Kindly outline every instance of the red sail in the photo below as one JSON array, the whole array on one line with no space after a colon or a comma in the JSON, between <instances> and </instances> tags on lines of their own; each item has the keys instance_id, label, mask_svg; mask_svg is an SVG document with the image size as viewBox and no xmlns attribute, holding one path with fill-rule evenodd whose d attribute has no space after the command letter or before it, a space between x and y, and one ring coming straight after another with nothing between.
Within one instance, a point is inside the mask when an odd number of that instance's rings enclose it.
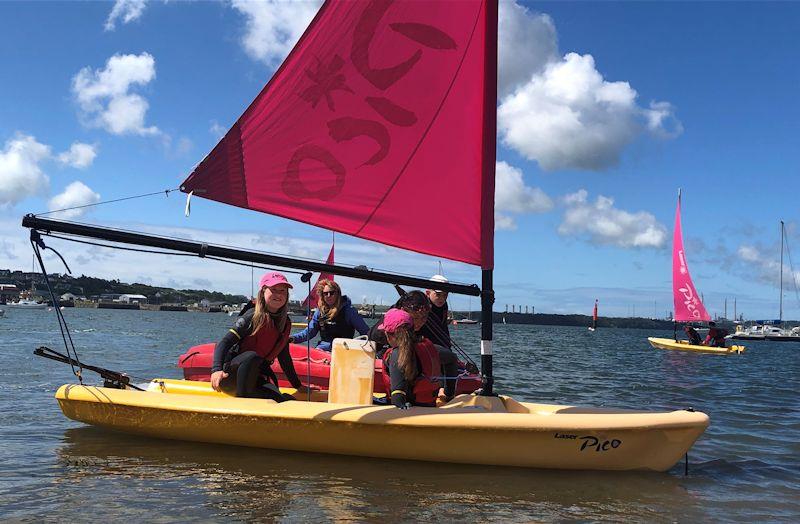
<instances>
[{"instance_id":1,"label":"red sail","mask_svg":"<svg viewBox=\"0 0 800 524\"><path fill-rule=\"evenodd\" d=\"M312 309L317 306L319 298L316 288L319 281L323 279L334 280L334 275L331 273L320 273L320 274L316 282L312 288L308 296L302 301L302 307L306 308L310 305ZM334 265L334 253L335 245L332 245L331 249L327 258L326 264Z\"/></svg>"},{"instance_id":2,"label":"red sail","mask_svg":"<svg viewBox=\"0 0 800 524\"><path fill-rule=\"evenodd\" d=\"M277 72L228 133L182 184L182 191L221 202L284 217L386 244L489 268L493 268L494 179L496 133L497 1L327 1Z\"/></svg>"}]
</instances>

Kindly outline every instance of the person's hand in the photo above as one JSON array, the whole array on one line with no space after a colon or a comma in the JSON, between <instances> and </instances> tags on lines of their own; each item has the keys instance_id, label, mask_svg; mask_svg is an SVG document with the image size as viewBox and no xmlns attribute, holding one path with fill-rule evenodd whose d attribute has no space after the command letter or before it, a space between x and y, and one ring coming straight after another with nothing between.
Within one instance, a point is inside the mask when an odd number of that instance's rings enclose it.
<instances>
[{"instance_id":1,"label":"person's hand","mask_svg":"<svg viewBox=\"0 0 800 524\"><path fill-rule=\"evenodd\" d=\"M216 391L221 391L220 385L221 381L229 376L229 374L223 371L218 371L211 374L211 384L212 388Z\"/></svg>"}]
</instances>

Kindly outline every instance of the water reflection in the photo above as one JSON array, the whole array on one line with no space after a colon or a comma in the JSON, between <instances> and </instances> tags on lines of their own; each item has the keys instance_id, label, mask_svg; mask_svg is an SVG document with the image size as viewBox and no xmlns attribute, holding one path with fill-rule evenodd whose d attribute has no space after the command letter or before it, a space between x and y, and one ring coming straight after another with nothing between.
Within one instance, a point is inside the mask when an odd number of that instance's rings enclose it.
<instances>
[{"instance_id":1,"label":"water reflection","mask_svg":"<svg viewBox=\"0 0 800 524\"><path fill-rule=\"evenodd\" d=\"M395 521L441 519L531 520L562 518L594 519L631 518L649 519L664 514L692 519L705 517L694 497L682 485L682 477L653 473L569 472L439 464L298 453L160 440L117 434L89 426L66 430L63 445L57 450L63 487L79 492L87 488L97 497L96 484L104 484L115 502L109 516L133 518L147 516L156 501L167 519L183 520L210 516L243 520L384 520Z\"/></svg>"}]
</instances>

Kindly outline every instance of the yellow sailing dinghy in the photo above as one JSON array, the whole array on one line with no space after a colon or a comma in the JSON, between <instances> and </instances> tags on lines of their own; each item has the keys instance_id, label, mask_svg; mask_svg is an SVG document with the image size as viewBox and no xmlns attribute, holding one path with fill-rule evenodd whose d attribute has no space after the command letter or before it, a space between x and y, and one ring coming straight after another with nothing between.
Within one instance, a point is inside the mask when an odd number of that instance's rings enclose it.
<instances>
[{"instance_id":1,"label":"yellow sailing dinghy","mask_svg":"<svg viewBox=\"0 0 800 524\"><path fill-rule=\"evenodd\" d=\"M330 392L313 392L310 399L277 403L270 400L237 398L212 390L208 382L161 379L153 380L144 391L77 385L63 385L55 395L64 413L72 419L115 430L154 437L311 452L446 462L565 469L640 470L663 471L673 466L708 426L708 417L704 413L684 411L657 413L519 402L507 396L460 395L441 408L413 407L406 411L391 406L372 406L372 347L363 341L336 339L334 346ZM286 388L284 392L297 395L297 391Z\"/></svg>"},{"instance_id":2,"label":"yellow sailing dinghy","mask_svg":"<svg viewBox=\"0 0 800 524\"><path fill-rule=\"evenodd\" d=\"M664 349L699 352L703 353L724 354L741 354L746 350L745 346L739 345L733 345L726 347L716 347L701 345L696 345L690 344L688 340L677 340L665 338L648 337L648 341L653 348Z\"/></svg>"},{"instance_id":3,"label":"yellow sailing dinghy","mask_svg":"<svg viewBox=\"0 0 800 524\"><path fill-rule=\"evenodd\" d=\"M735 345L728 347L715 347L691 344L688 340L678 340L677 335L677 322L691 322L710 321L711 319L694 285L690 275L682 239L681 212L681 192L679 189L673 236L673 254L672 261L675 334L673 339L651 337L647 339L653 348L719 354L739 354L745 351L745 346Z\"/></svg>"},{"instance_id":4,"label":"yellow sailing dinghy","mask_svg":"<svg viewBox=\"0 0 800 524\"><path fill-rule=\"evenodd\" d=\"M313 452L447 462L569 469L636 470L667 470L683 457L709 424L706 414L682 410L658 413L519 402L493 393L492 354L493 254L497 87L497 1L425 2L326 2L276 74L225 136L183 183L180 190L192 195L296 220L397 247L481 266L482 286L444 283L356 267L338 266L26 215L22 225L30 228L35 252L44 246L41 237L56 233L159 248L206 257L419 287L481 297L481 366L483 387L479 395L462 395L440 408L413 407L407 410L372 405L373 349L358 341L336 340L332 358L330 391L299 400L282 402L232 397L211 391L209 384L159 379L140 389L121 374L83 365L69 354L39 350L39 354L101 373L106 386L64 385L55 394L62 411L72 419L114 430L165 438ZM431 227L431 214L412 211L421 194L446 195L438 209L445 218Z\"/></svg>"}]
</instances>

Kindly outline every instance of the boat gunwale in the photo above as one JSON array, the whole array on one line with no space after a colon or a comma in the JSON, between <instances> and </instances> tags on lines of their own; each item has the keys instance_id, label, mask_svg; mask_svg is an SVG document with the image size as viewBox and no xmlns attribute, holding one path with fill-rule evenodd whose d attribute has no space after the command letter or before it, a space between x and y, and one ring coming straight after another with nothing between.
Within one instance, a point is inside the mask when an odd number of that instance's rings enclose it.
<instances>
[{"instance_id":1,"label":"boat gunwale","mask_svg":"<svg viewBox=\"0 0 800 524\"><path fill-rule=\"evenodd\" d=\"M257 399L145 391L123 390L75 384L64 384L56 391L55 398L60 402L85 402L99 404L117 404L135 408L214 415L255 417L269 419L286 419L377 426L384 425L425 428L436 427L458 430L542 432L570 430L613 431L641 431L705 427L709 426L709 418L705 413L683 410L648 412L625 410L610 413L599 407L597 412L574 406L557 406L562 409L583 409L581 413L535 412L525 413L489 412L473 407L434 408L414 407L402 412L391 406L370 406L299 401L278 403ZM165 395L171 402L147 402L151 395ZM115 397L127 397L124 402L112 398L103 391L111 391ZM520 403L529 406L555 406L527 403ZM237 405L235 411L231 410L230 403ZM78 394L70 398L73 389Z\"/></svg>"}]
</instances>

